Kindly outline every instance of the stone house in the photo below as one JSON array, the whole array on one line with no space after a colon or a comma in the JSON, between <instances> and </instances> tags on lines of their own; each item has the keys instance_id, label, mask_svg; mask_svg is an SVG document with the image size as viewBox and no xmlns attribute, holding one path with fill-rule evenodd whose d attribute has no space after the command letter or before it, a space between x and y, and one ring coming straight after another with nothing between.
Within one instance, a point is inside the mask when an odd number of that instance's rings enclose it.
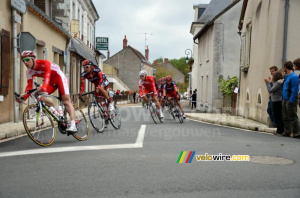
<instances>
[{"instance_id":1,"label":"stone house","mask_svg":"<svg viewBox=\"0 0 300 198\"><path fill-rule=\"evenodd\" d=\"M227 79L227 77L239 76L239 56L240 40L237 31L236 24L238 24L238 19L241 11L242 3L240 0L233 1L229 0L212 0L206 8L198 21L201 22L205 22L205 24L193 38L194 42L198 44L198 55L193 68L192 73L193 79L196 75L197 103L197 108L203 112L220 112L223 105L223 98L219 88L218 78L222 78Z\"/></svg>"},{"instance_id":2,"label":"stone house","mask_svg":"<svg viewBox=\"0 0 300 198\"><path fill-rule=\"evenodd\" d=\"M138 85L139 79L140 81L139 75L139 71L144 70L148 71L148 75L153 75L153 68L151 64L148 60L149 56L149 51L148 47L146 47L145 54L145 56L140 52L136 49L132 47L129 45L127 45L128 41L125 34L125 36L123 40L123 49L107 59L104 63L114 66L117 70L117 77L123 82L132 90L138 90L139 86Z\"/></svg>"}]
</instances>

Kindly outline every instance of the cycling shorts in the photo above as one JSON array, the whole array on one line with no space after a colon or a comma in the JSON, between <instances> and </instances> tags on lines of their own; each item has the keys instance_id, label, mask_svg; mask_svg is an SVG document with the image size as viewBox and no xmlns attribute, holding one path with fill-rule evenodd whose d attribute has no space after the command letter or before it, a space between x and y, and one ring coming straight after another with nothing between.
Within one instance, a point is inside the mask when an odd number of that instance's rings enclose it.
<instances>
[{"instance_id":1,"label":"cycling shorts","mask_svg":"<svg viewBox=\"0 0 300 198\"><path fill-rule=\"evenodd\" d=\"M176 94L176 91L171 91L173 92L168 92L167 95L168 98L173 97L174 97L175 100L178 101L181 99L178 97L178 94Z\"/></svg>"},{"instance_id":2,"label":"cycling shorts","mask_svg":"<svg viewBox=\"0 0 300 198\"><path fill-rule=\"evenodd\" d=\"M61 96L66 95L70 95L69 89L68 80L62 72L57 73L57 74L50 77L50 81L48 86L47 87L45 91L50 95L58 88L59 92L60 92Z\"/></svg>"}]
</instances>

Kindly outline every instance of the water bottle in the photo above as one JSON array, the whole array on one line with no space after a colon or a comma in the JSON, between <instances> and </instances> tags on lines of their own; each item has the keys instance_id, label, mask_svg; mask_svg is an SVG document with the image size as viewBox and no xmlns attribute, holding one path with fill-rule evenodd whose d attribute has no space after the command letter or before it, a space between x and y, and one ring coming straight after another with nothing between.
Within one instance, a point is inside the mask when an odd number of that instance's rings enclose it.
<instances>
[{"instance_id":1,"label":"water bottle","mask_svg":"<svg viewBox=\"0 0 300 198\"><path fill-rule=\"evenodd\" d=\"M59 116L62 117L63 115L63 113L62 106L58 106L58 111L57 111Z\"/></svg>"},{"instance_id":2,"label":"water bottle","mask_svg":"<svg viewBox=\"0 0 300 198\"><path fill-rule=\"evenodd\" d=\"M58 116L58 113L52 105L49 109L54 115Z\"/></svg>"}]
</instances>

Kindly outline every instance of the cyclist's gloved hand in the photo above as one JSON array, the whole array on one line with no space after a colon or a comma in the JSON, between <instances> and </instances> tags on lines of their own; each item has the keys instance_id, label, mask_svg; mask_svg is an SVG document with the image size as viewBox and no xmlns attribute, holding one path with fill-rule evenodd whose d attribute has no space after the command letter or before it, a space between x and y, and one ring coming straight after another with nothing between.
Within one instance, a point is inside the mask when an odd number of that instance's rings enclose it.
<instances>
[{"instance_id":1,"label":"cyclist's gloved hand","mask_svg":"<svg viewBox=\"0 0 300 198\"><path fill-rule=\"evenodd\" d=\"M21 103L25 101L26 100L22 97L17 97L16 100L18 103Z\"/></svg>"},{"instance_id":2,"label":"cyclist's gloved hand","mask_svg":"<svg viewBox=\"0 0 300 198\"><path fill-rule=\"evenodd\" d=\"M82 94L78 94L78 98L81 99L82 98Z\"/></svg>"}]
</instances>

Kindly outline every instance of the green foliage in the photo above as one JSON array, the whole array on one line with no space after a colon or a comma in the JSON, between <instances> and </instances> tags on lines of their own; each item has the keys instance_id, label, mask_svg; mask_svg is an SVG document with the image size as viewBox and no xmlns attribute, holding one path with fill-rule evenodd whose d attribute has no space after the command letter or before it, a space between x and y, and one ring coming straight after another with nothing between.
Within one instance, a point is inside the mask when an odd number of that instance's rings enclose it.
<instances>
[{"instance_id":1,"label":"green foliage","mask_svg":"<svg viewBox=\"0 0 300 198\"><path fill-rule=\"evenodd\" d=\"M179 88L179 92L183 94L183 93L187 91L188 83L183 84L183 83L176 82L176 84Z\"/></svg>"},{"instance_id":2,"label":"green foliage","mask_svg":"<svg viewBox=\"0 0 300 198\"><path fill-rule=\"evenodd\" d=\"M176 68L181 72L184 74L186 82L188 82L188 72L190 72L190 67L185 61L185 57L183 57L179 59L170 59L169 62ZM164 77L167 75L171 75L172 76L174 74L167 73L163 71L162 67L157 66L156 69L156 75L155 75L157 78ZM161 57L154 60L160 64L163 63L163 58ZM191 58L190 60L192 60Z\"/></svg>"},{"instance_id":3,"label":"green foliage","mask_svg":"<svg viewBox=\"0 0 300 198\"><path fill-rule=\"evenodd\" d=\"M238 78L235 76L231 78L230 77L229 75L227 79L228 80L224 80L222 76L219 76L218 82L220 85L220 90L223 96L232 96L235 86L236 88L238 84Z\"/></svg>"}]
</instances>

